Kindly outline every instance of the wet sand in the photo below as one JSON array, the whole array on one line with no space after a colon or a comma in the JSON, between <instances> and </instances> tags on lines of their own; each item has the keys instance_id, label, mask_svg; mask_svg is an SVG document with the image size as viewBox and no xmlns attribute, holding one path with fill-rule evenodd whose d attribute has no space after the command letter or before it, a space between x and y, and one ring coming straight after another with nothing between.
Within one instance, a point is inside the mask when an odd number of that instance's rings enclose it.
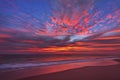
<instances>
[{"instance_id":1,"label":"wet sand","mask_svg":"<svg viewBox=\"0 0 120 80\"><path fill-rule=\"evenodd\" d=\"M37 76L30 77L21 79L18 80L120 80L120 64L116 64L118 65L104 66L89 66L81 68L73 69L59 72L46 74ZM115 59L117 60L114 61L120 62L120 60Z\"/></svg>"}]
</instances>

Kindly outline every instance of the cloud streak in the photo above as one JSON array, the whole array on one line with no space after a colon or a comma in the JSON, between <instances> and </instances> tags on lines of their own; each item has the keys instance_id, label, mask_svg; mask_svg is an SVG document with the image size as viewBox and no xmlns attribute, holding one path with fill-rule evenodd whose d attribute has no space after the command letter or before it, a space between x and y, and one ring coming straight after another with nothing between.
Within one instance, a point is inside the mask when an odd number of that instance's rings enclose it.
<instances>
[{"instance_id":1,"label":"cloud streak","mask_svg":"<svg viewBox=\"0 0 120 80\"><path fill-rule=\"evenodd\" d=\"M21 53L19 54L32 53L38 53L43 54L43 53L64 54L92 54L96 53L105 54L116 54L120 53L120 11L119 0L115 0L114 3L112 0L103 2L105 1L103 0L99 1L90 0L92 1L86 0L58 0L49 2L49 1L44 4L49 4L50 10L51 11L46 13L44 12L42 13L46 16L43 16L44 18L39 14L35 14L24 11L23 8L30 7L30 3L28 0L27 4L25 1L21 2L12 0L13 4L7 0L3 0L5 1L1 1L0 6L1 11L0 20L3 24L0 24L0 54L16 54ZM43 6L35 6L35 9L39 7L45 7ZM35 4L41 4L36 1ZM24 2L27 5L22 6ZM2 3L7 3L3 6ZM11 10L10 10L6 7L10 7ZM41 3L45 3L43 2L41 1ZM103 6L99 5L103 4ZM3 14L6 13L8 14Z\"/></svg>"}]
</instances>

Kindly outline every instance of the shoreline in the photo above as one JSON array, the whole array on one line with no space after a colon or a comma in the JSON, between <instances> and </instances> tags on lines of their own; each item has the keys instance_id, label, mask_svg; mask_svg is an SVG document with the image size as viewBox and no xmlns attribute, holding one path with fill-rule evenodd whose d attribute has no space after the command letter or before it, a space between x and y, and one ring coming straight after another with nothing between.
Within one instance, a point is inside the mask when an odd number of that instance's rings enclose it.
<instances>
[{"instance_id":1,"label":"shoreline","mask_svg":"<svg viewBox=\"0 0 120 80\"><path fill-rule=\"evenodd\" d=\"M105 69L104 68L104 67L108 67L113 65L114 67L114 65L119 66L119 68L116 69L119 69L119 73L120 72L120 59L114 59L108 60L110 59L106 59L104 60L96 61L88 62L76 63L64 64L51 66L43 67L37 67L29 68L21 69L13 71L3 72L0 73L0 77L2 80L73 80L73 76L75 79L76 77L79 79L77 80L81 80L80 77L81 76L84 75L81 72L81 70L84 71L85 74L88 74L88 71L87 73L86 68L95 68L95 69L91 69L93 70L89 69L92 71L90 72L96 71L96 69L97 67ZM70 79L66 78L68 79L61 79L61 77L65 77L67 76L71 78ZM114 68L112 69L108 69L111 70L114 72ZM46 77L49 77L51 79L46 79ZM77 76L79 77L76 76L76 74L78 74L81 74ZM78 72L74 72L75 69ZM82 80L87 80L88 79L84 79ZM53 77L51 76L52 74L53 76ZM90 75L85 75L88 76ZM38 79L33 79L36 78ZM95 74L94 72L93 74ZM43 77L44 75L45 77ZM65 73L67 74L64 74ZM61 75L58 75L59 74ZM54 78L55 76L55 79Z\"/></svg>"},{"instance_id":2,"label":"shoreline","mask_svg":"<svg viewBox=\"0 0 120 80\"><path fill-rule=\"evenodd\" d=\"M81 68L72 69L58 72L45 74L36 76L30 77L19 79L17 80L120 80L120 63L119 64L106 66L88 66ZM120 60L120 59L115 59L115 61L120 62Z\"/></svg>"}]
</instances>

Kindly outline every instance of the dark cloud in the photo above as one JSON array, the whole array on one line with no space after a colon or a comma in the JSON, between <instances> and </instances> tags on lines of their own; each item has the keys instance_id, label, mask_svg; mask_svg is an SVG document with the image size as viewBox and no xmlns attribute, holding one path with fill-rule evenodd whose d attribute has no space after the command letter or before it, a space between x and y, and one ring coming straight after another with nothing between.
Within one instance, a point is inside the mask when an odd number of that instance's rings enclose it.
<instances>
[{"instance_id":1,"label":"dark cloud","mask_svg":"<svg viewBox=\"0 0 120 80\"><path fill-rule=\"evenodd\" d=\"M111 6L106 2L104 6L106 5L105 10L101 7L95 5L99 2L92 0L57 0L53 2L52 2L50 7L51 11L51 13L49 12L50 15L46 20L44 15L42 20L33 16L33 15L29 13L21 12L20 10L16 10L17 8L18 7L11 8L14 10L15 14L10 13L5 15L1 14L0 15L0 54L7 53L57 53L61 52L72 53L79 53L77 54L85 53L89 54L90 53L120 53L120 26L119 28L120 23L119 18L120 20L120 11L114 4L115 8L113 7L112 13L107 6ZM3 7L3 11L7 9ZM15 3L14 6L18 6Z\"/></svg>"}]
</instances>

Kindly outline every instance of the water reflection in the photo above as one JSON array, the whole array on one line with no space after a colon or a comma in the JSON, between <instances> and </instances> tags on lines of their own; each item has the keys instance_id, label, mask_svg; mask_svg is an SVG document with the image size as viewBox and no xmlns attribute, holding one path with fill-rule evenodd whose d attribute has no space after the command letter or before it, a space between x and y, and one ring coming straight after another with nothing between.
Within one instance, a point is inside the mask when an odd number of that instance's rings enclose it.
<instances>
[{"instance_id":1,"label":"water reflection","mask_svg":"<svg viewBox=\"0 0 120 80\"><path fill-rule=\"evenodd\" d=\"M51 73L62 71L68 70L71 69L84 67L89 66L105 66L118 64L119 63L113 60L107 59L103 59L105 60L101 60L86 62L80 62L72 63L64 64L56 65L39 67L30 68L18 70L7 72L3 72L5 73L0 74L0 76L2 79L3 80L9 80L10 77L11 79L12 80L13 80L27 77L39 75Z\"/></svg>"}]
</instances>

